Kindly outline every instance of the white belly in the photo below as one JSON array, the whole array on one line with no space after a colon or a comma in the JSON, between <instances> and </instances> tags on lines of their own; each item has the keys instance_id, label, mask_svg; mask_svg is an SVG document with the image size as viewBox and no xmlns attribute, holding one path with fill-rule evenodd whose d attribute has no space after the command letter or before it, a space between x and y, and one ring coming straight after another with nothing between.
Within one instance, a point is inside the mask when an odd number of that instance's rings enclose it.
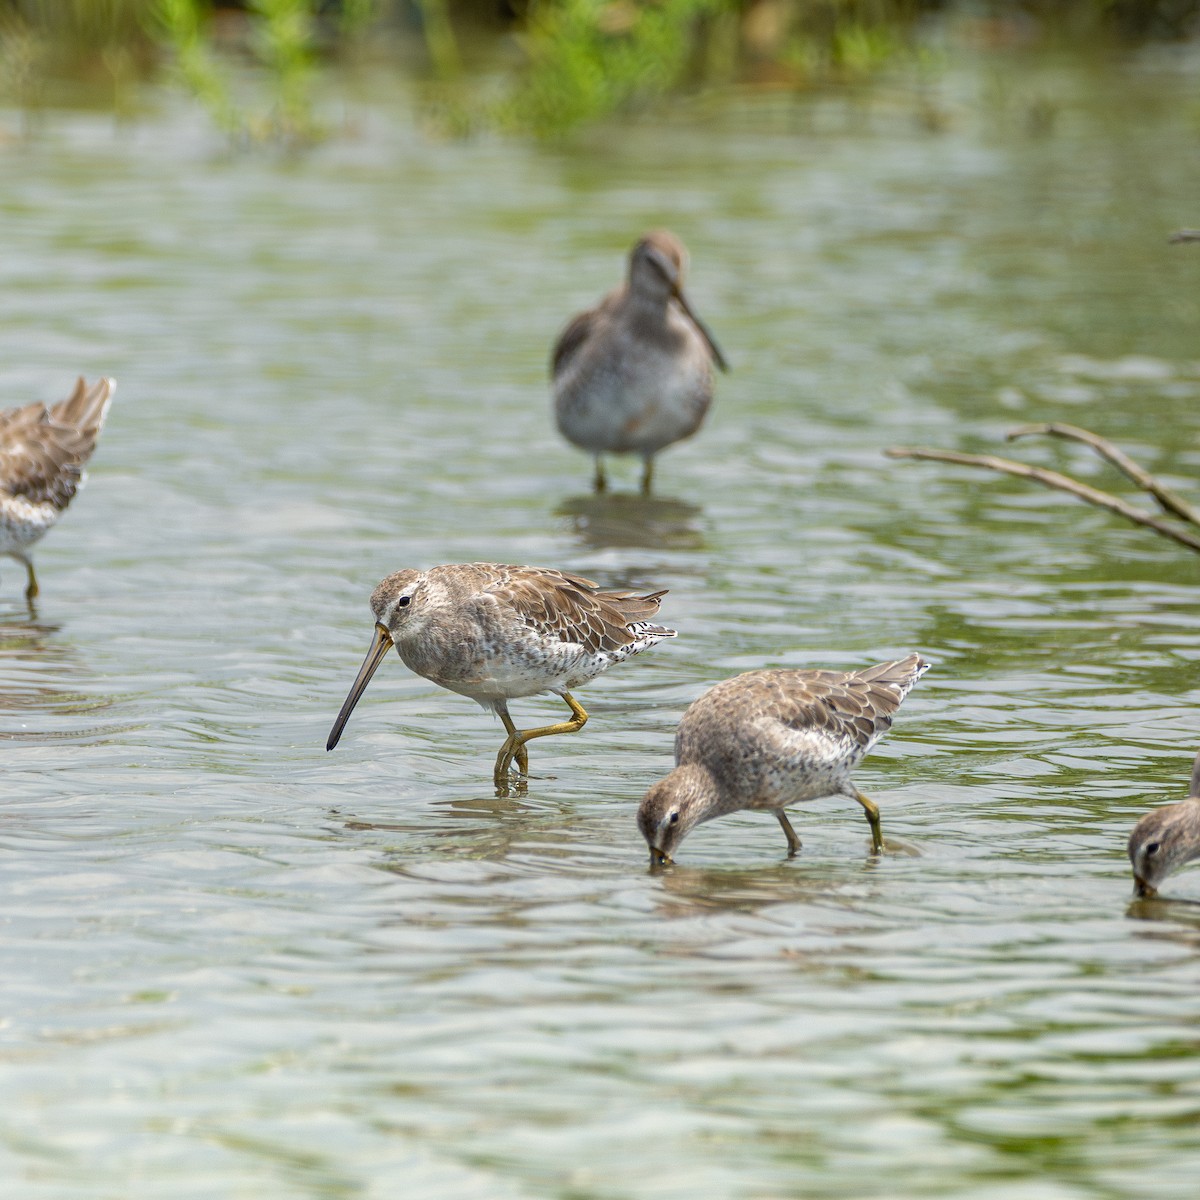
<instances>
[{"instance_id":1,"label":"white belly","mask_svg":"<svg viewBox=\"0 0 1200 1200\"><path fill-rule=\"evenodd\" d=\"M42 537L53 525L60 514L52 505L34 505L18 497L8 496L0 504L0 554L19 553Z\"/></svg>"}]
</instances>

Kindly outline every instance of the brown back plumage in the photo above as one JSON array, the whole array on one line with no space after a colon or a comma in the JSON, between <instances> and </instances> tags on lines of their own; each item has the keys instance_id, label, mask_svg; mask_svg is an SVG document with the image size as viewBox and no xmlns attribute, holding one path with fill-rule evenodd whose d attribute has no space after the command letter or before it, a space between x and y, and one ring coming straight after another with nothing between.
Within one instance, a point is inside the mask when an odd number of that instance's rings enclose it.
<instances>
[{"instance_id":1,"label":"brown back plumage","mask_svg":"<svg viewBox=\"0 0 1200 1200\"><path fill-rule=\"evenodd\" d=\"M624 297L626 290L623 286L611 292L597 307L581 312L571 319L560 335L552 349L550 377L555 378L566 368L577 352L593 335L601 324L611 320L612 313Z\"/></svg>"},{"instance_id":2,"label":"brown back plumage","mask_svg":"<svg viewBox=\"0 0 1200 1200\"><path fill-rule=\"evenodd\" d=\"M630 592L603 592L592 580L552 569L515 566L495 566L499 578L486 589L542 633L554 633L564 641L581 643L590 653L605 652L610 653L631 645L645 635L674 637L676 631L647 623L657 613L665 590L643 596Z\"/></svg>"},{"instance_id":3,"label":"brown back plumage","mask_svg":"<svg viewBox=\"0 0 1200 1200\"><path fill-rule=\"evenodd\" d=\"M785 697L778 715L783 723L793 728L822 729L834 737L845 738L867 749L891 727L893 716L909 692L929 665L917 655L913 654L902 660L882 663L853 672L819 670L778 673Z\"/></svg>"},{"instance_id":4,"label":"brown back plumage","mask_svg":"<svg viewBox=\"0 0 1200 1200\"><path fill-rule=\"evenodd\" d=\"M682 720L676 736L677 762L708 762L718 746L725 746L732 730L735 743L740 744L738 730L747 723L758 725L758 735L768 741L779 736L779 751L786 756L794 753L792 734L820 735L824 749L809 741L805 753L816 762L854 764L890 729L894 715L915 683L929 666L916 653L902 660L882 663L855 672L780 668L751 671L719 683L695 701Z\"/></svg>"},{"instance_id":5,"label":"brown back plumage","mask_svg":"<svg viewBox=\"0 0 1200 1200\"><path fill-rule=\"evenodd\" d=\"M0 412L0 490L34 504L49 504L60 511L65 508L77 491L83 476L83 468L93 452L111 400L112 380L102 379L89 388L81 376L71 397L50 407L37 403Z\"/></svg>"}]
</instances>

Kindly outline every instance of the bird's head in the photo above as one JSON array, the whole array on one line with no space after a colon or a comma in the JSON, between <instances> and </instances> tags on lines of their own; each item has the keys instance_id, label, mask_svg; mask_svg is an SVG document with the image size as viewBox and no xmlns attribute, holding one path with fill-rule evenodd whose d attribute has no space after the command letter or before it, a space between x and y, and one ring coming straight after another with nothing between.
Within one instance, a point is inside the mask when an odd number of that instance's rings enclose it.
<instances>
[{"instance_id":1,"label":"bird's head","mask_svg":"<svg viewBox=\"0 0 1200 1200\"><path fill-rule=\"evenodd\" d=\"M1143 816L1134 827L1128 842L1128 853L1134 877L1135 896L1153 897L1162 882L1171 874L1200 855L1200 796L1157 809Z\"/></svg>"},{"instance_id":2,"label":"bird's head","mask_svg":"<svg viewBox=\"0 0 1200 1200\"><path fill-rule=\"evenodd\" d=\"M637 814L638 826L649 847L651 864L655 866L671 865L671 855L695 825L716 815L717 789L710 773L701 767L686 765L676 767L669 775L652 786L643 797Z\"/></svg>"},{"instance_id":3,"label":"bird's head","mask_svg":"<svg viewBox=\"0 0 1200 1200\"><path fill-rule=\"evenodd\" d=\"M428 589L423 571L405 570L390 575L378 584L371 596L371 606L376 619L375 631L371 645L327 739L327 751L335 747L353 710L388 651L408 634L412 634L414 624L418 625Z\"/></svg>"}]
</instances>

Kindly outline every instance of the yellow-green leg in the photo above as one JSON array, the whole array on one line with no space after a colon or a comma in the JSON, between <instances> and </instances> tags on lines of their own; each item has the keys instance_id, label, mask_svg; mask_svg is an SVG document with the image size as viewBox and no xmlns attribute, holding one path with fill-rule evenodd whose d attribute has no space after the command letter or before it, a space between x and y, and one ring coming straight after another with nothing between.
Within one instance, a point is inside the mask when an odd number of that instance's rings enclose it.
<instances>
[{"instance_id":1,"label":"yellow-green leg","mask_svg":"<svg viewBox=\"0 0 1200 1200\"><path fill-rule=\"evenodd\" d=\"M776 809L775 814L787 839L788 845L788 856L793 857L801 848L801 840L795 832L788 818L782 809Z\"/></svg>"},{"instance_id":2,"label":"yellow-green leg","mask_svg":"<svg viewBox=\"0 0 1200 1200\"><path fill-rule=\"evenodd\" d=\"M502 746L495 765L494 783L499 790L507 787L509 770L515 758L520 775L528 775L528 754L520 740L520 733L516 728L505 706L500 706L498 712L508 736Z\"/></svg>"},{"instance_id":3,"label":"yellow-green leg","mask_svg":"<svg viewBox=\"0 0 1200 1200\"><path fill-rule=\"evenodd\" d=\"M884 850L879 811L876 805L868 798L851 785L850 793L863 808L871 829L872 843L872 854L882 854Z\"/></svg>"},{"instance_id":4,"label":"yellow-green leg","mask_svg":"<svg viewBox=\"0 0 1200 1200\"><path fill-rule=\"evenodd\" d=\"M607 491L607 481L601 454L595 454L594 492L601 493Z\"/></svg>"},{"instance_id":5,"label":"yellow-green leg","mask_svg":"<svg viewBox=\"0 0 1200 1200\"><path fill-rule=\"evenodd\" d=\"M495 786L502 790L507 788L509 772L515 760L520 775L528 774L528 758L525 746L528 741L539 737L578 732L587 722L588 714L570 693L564 692L561 696L572 710L572 719L547 726L524 731L517 730L504 706L497 709L508 734L496 760L494 775Z\"/></svg>"}]
</instances>

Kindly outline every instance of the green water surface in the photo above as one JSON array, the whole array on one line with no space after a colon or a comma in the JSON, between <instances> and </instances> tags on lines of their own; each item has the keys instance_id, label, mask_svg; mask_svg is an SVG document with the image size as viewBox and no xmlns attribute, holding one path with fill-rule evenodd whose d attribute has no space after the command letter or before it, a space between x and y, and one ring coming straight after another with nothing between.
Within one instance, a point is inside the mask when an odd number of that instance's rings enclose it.
<instances>
[{"instance_id":1,"label":"green water surface","mask_svg":"<svg viewBox=\"0 0 1200 1200\"><path fill-rule=\"evenodd\" d=\"M1142 810L1181 797L1200 738L1200 559L1115 518L1010 480L881 456L897 442L997 451L1012 424L1056 418L1098 428L1192 497L1200 470L1200 246L1167 246L1169 231L1200 222L1197 58L1164 54L1095 68L994 60L949 73L930 100L897 83L850 100L748 95L544 148L492 138L450 144L423 133L394 84L381 80L345 109L341 133L305 156L229 152L199 114L165 100L130 123L88 111L47 113L28 142L15 112L0 120L0 404L59 397L79 373L115 375L120 385L87 488L37 553L44 597L31 619L16 563L0 568L0 1179L15 1198L739 1198L1050 1200L1193 1197L1200 1177L1200 869L1170 881L1171 903L1133 905L1123 841ZM332 755L323 741L371 637L370 588L392 569L478 559L560 566L612 585L670 589L661 616L681 634L581 692L593 719L579 736L534 743L528 796L497 800L489 779L503 730L477 707L386 661ZM674 722L707 684L762 664L858 666L914 649L935 663L857 779L881 807L885 833L916 851L873 861L858 806L832 798L795 812L804 852L789 862L775 821L752 813L697 829L670 871L652 876L633 818L639 795L669 767ZM653 226L672 227L692 250L690 297L733 363L702 434L660 459L656 498L589 495L590 462L559 440L550 418L545 360L563 322L619 280L627 247ZM1030 443L1011 452L1120 489L1120 481L1079 447ZM518 724L558 719L549 698L515 703ZM617 489L636 488L637 463L615 466Z\"/></svg>"}]
</instances>

